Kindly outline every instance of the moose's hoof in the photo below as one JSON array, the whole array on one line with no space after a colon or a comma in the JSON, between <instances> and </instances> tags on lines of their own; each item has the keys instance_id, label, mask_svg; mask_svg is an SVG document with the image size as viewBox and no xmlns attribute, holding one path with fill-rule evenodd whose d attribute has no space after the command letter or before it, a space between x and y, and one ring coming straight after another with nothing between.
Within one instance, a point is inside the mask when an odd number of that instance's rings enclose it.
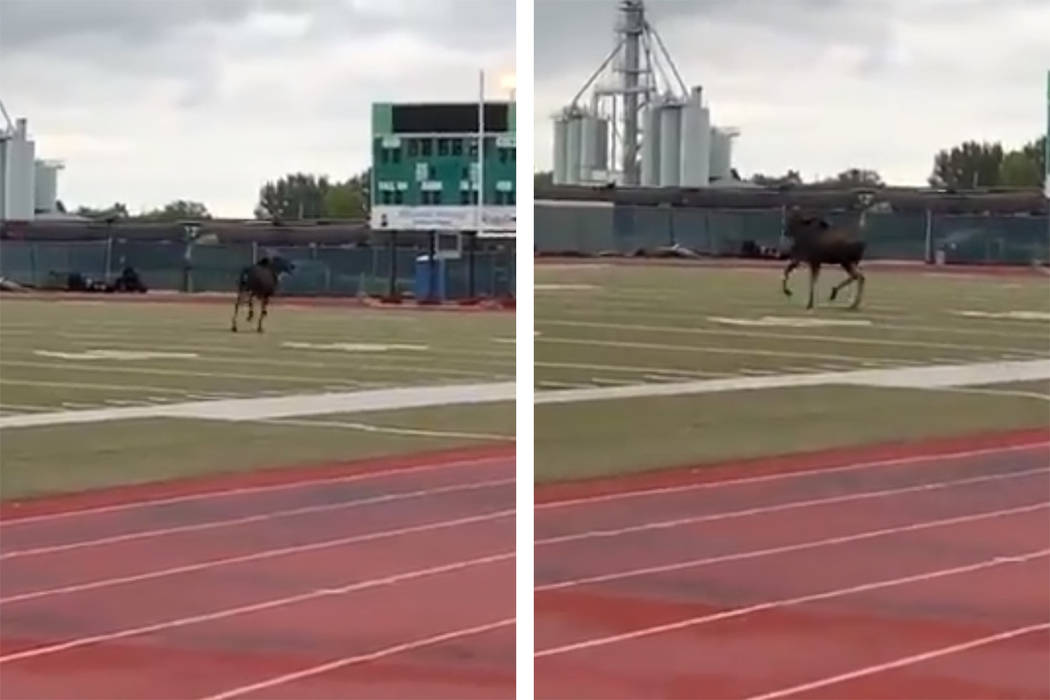
<instances>
[{"instance_id":1,"label":"moose's hoof","mask_svg":"<svg viewBox=\"0 0 1050 700\"><path fill-rule=\"evenodd\" d=\"M783 289L783 293L786 297L790 297L793 295L792 294L791 290L787 289Z\"/></svg>"},{"instance_id":2,"label":"moose's hoof","mask_svg":"<svg viewBox=\"0 0 1050 700\"><path fill-rule=\"evenodd\" d=\"M236 326L232 326L234 327L231 327L231 332L232 332L236 333L238 330Z\"/></svg>"},{"instance_id":3,"label":"moose's hoof","mask_svg":"<svg viewBox=\"0 0 1050 700\"><path fill-rule=\"evenodd\" d=\"M829 301L835 301L835 300L837 296L837 290L833 288L831 292L829 297Z\"/></svg>"}]
</instances>

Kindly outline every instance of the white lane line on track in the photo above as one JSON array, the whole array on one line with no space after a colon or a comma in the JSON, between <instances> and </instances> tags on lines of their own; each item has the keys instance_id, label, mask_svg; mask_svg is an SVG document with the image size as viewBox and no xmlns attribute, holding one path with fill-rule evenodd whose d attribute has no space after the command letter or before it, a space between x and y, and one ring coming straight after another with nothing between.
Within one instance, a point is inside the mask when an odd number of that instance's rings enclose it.
<instances>
[{"instance_id":1,"label":"white lane line on track","mask_svg":"<svg viewBox=\"0 0 1050 700\"><path fill-rule=\"evenodd\" d=\"M377 531L306 544L261 551L239 556L216 559L131 575L98 580L55 588L28 592L0 598L0 604L7 604L55 595L79 592L193 572L229 565L272 558L386 538L490 521L515 515L514 508L484 514L381 531Z\"/></svg>"},{"instance_id":2,"label":"white lane line on track","mask_svg":"<svg viewBox=\"0 0 1050 700\"><path fill-rule=\"evenodd\" d=\"M451 563L358 582L335 588L320 589L309 592L201 614L167 620L147 625L69 640L54 644L31 648L5 655L0 657L0 664L30 658L38 657L88 645L111 641L168 629L181 627L284 606L328 596L337 596L371 588L392 585L417 578L460 570L470 567L514 559L515 552L506 552L473 559L457 561Z\"/></svg>"},{"instance_id":3,"label":"white lane line on track","mask_svg":"<svg viewBox=\"0 0 1050 700\"><path fill-rule=\"evenodd\" d=\"M636 532L677 527L705 522L716 521L852 501L878 498L909 493L928 491L965 485L1025 477L1049 472L1050 466L1033 469L938 482L931 482L903 487L843 494L822 498L793 501L732 511L719 512L669 520L648 522L619 528L586 531L534 540L537 546L561 543L588 539L613 537Z\"/></svg>"},{"instance_id":4,"label":"white lane line on track","mask_svg":"<svg viewBox=\"0 0 1050 700\"><path fill-rule=\"evenodd\" d=\"M845 673L794 686L776 690L749 698L749 700L772 700L809 691L866 676L915 664L1021 636L1050 630L1050 621L1017 628L979 638L966 642L906 656L887 662L864 667Z\"/></svg>"},{"instance_id":5,"label":"white lane line on track","mask_svg":"<svg viewBox=\"0 0 1050 700\"><path fill-rule=\"evenodd\" d=\"M88 547L99 546L147 538L272 520L280 518L390 502L414 498L502 486L515 483L514 477L466 484L458 484L406 492L400 492L321 505L273 511L240 517L129 533L94 539L0 553L0 560L61 552Z\"/></svg>"},{"instance_id":6,"label":"white lane line on track","mask_svg":"<svg viewBox=\"0 0 1050 700\"><path fill-rule=\"evenodd\" d=\"M509 463L513 461L513 456L504 456L439 462L409 467L356 473L342 476L307 479L260 486L242 487L163 498L145 500L106 506L101 506L21 518L7 518L0 520L0 527L10 527L34 522L47 521L72 517L160 506L189 501L213 499L309 487L325 484L346 483L363 480L446 469L495 463Z\"/></svg>"},{"instance_id":7,"label":"white lane line on track","mask_svg":"<svg viewBox=\"0 0 1050 700\"><path fill-rule=\"evenodd\" d=\"M720 620L739 617L762 611L840 597L848 595L977 571L988 568L1031 561L1050 555L1050 548L1013 555L1004 555L961 566L930 571L898 578L887 579L795 597L774 600L738 608L734 608L717 613L689 618L665 624L643 628L624 633L590 639L534 652L534 657L539 658L592 648L687 628Z\"/></svg>"},{"instance_id":8,"label":"white lane line on track","mask_svg":"<svg viewBox=\"0 0 1050 700\"><path fill-rule=\"evenodd\" d=\"M1039 441L1016 445L884 459L811 469L721 480L635 490L560 500L535 505L535 509L541 510L630 498L724 487L846 472L882 466L896 466L935 461L944 461L1013 452L1034 450L1038 448L1050 448L1050 441ZM696 471L701 474L704 467L697 467Z\"/></svg>"},{"instance_id":9,"label":"white lane line on track","mask_svg":"<svg viewBox=\"0 0 1050 700\"><path fill-rule=\"evenodd\" d=\"M483 633L515 624L515 618L506 618L495 622L456 630L391 646L368 653L347 657L247 685L234 688L208 697L202 700L226 700L260 690L284 684L303 678L317 675L351 665L369 662L400 653L416 649Z\"/></svg>"},{"instance_id":10,"label":"white lane line on track","mask_svg":"<svg viewBox=\"0 0 1050 700\"><path fill-rule=\"evenodd\" d=\"M642 568L609 573L556 582L534 587L535 592L551 591L578 586L703 566L733 561L743 560L871 539L884 536L958 524L980 520L1029 513L1050 507L1049 501L1025 506L915 523L899 526L769 548L707 557Z\"/></svg>"}]
</instances>

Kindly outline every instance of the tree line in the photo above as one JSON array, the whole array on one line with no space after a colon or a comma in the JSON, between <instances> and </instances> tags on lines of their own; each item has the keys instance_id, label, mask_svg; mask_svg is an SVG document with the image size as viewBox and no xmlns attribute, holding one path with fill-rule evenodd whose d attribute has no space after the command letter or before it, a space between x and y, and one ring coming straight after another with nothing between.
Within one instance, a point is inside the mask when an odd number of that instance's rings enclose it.
<instances>
[{"instance_id":1,"label":"tree line","mask_svg":"<svg viewBox=\"0 0 1050 700\"><path fill-rule=\"evenodd\" d=\"M1045 175L1046 135L1008 152L999 142L992 143L968 141L938 152L935 156L932 171L927 183L932 187L951 189L971 189L991 187L1042 187ZM860 168L849 168L831 177L816 179L806 183L798 170L789 170L781 175L753 174L748 182L765 187L775 187L809 185L826 187L830 189L850 189L866 187L883 187L887 184L877 171ZM535 188L550 187L553 183L552 172L535 172L534 183Z\"/></svg>"},{"instance_id":2,"label":"tree line","mask_svg":"<svg viewBox=\"0 0 1050 700\"><path fill-rule=\"evenodd\" d=\"M335 181L324 175L320 176L297 172L266 182L260 187L254 213L255 219L280 221L285 220L336 219L363 220L369 217L371 169L370 168L344 181ZM141 222L173 222L183 220L207 220L213 217L204 203L179 199L158 208L132 215L125 203L117 202L111 206L98 208L85 206L78 207L73 213L96 220L133 220ZM62 202L57 202L57 209L62 212L67 211Z\"/></svg>"}]
</instances>

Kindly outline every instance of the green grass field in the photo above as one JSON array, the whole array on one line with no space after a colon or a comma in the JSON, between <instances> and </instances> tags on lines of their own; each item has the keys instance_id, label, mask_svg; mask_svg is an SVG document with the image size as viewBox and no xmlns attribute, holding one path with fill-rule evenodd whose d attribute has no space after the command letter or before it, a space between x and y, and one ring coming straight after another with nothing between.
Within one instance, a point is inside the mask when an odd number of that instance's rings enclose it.
<instances>
[{"instance_id":1,"label":"green grass field","mask_svg":"<svg viewBox=\"0 0 1050 700\"><path fill-rule=\"evenodd\" d=\"M0 303L0 416L217 399L280 396L399 387L512 381L514 376L514 316L506 313L457 313L273 306L264 333L229 331L230 307L224 304L51 301L5 300ZM514 440L514 405L510 402L308 417L293 420L238 422L160 418L27 428L0 430L0 497L5 499L193 475L388 455ZM178 354L172 357L90 356L98 350ZM339 343L350 347L319 347Z\"/></svg>"},{"instance_id":2,"label":"green grass field","mask_svg":"<svg viewBox=\"0 0 1050 700\"><path fill-rule=\"evenodd\" d=\"M1050 358L1050 278L1030 276L941 275L869 269L864 307L856 313L843 310L849 297L832 306L827 301L829 287L843 275L831 269L822 276L816 311L803 310L808 272L793 276L794 298L781 296L779 270L675 266L594 265L537 265L535 371L537 393L589 387L683 382L692 380ZM1050 425L1050 381L1026 381L999 385L933 390L837 386L761 389L710 394L578 402L536 406L536 479L542 481L598 476L731 459L907 439L960 435L991 430L1037 427Z\"/></svg>"}]
</instances>

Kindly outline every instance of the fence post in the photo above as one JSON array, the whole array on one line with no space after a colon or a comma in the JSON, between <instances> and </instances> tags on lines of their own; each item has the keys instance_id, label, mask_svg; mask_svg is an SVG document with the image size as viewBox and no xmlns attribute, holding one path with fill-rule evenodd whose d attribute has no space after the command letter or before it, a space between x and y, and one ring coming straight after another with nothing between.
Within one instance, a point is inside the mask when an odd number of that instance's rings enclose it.
<instances>
[{"instance_id":1,"label":"fence post","mask_svg":"<svg viewBox=\"0 0 1050 700\"><path fill-rule=\"evenodd\" d=\"M428 301L432 302L436 301L436 245L437 231L430 231L428 237Z\"/></svg>"},{"instance_id":2,"label":"fence post","mask_svg":"<svg viewBox=\"0 0 1050 700\"><path fill-rule=\"evenodd\" d=\"M104 281L108 284L112 271L112 259L113 239L111 235L107 237L107 241L105 257Z\"/></svg>"},{"instance_id":3,"label":"fence post","mask_svg":"<svg viewBox=\"0 0 1050 700\"><path fill-rule=\"evenodd\" d=\"M252 264L254 265L258 260L258 245L257 241L253 240L252 243Z\"/></svg>"},{"instance_id":4,"label":"fence post","mask_svg":"<svg viewBox=\"0 0 1050 700\"><path fill-rule=\"evenodd\" d=\"M475 298L475 290L476 286L475 279L475 267L476 235L473 231L466 234L468 243L468 284L467 297L471 300Z\"/></svg>"},{"instance_id":5,"label":"fence post","mask_svg":"<svg viewBox=\"0 0 1050 700\"><path fill-rule=\"evenodd\" d=\"M396 240L397 236L396 232L391 232L390 237L390 257L389 290L388 294L391 301L397 299L397 247Z\"/></svg>"},{"instance_id":6,"label":"fence post","mask_svg":"<svg viewBox=\"0 0 1050 700\"><path fill-rule=\"evenodd\" d=\"M932 236L932 211L927 207L925 211L925 263L930 264L934 263L934 256Z\"/></svg>"}]
</instances>

